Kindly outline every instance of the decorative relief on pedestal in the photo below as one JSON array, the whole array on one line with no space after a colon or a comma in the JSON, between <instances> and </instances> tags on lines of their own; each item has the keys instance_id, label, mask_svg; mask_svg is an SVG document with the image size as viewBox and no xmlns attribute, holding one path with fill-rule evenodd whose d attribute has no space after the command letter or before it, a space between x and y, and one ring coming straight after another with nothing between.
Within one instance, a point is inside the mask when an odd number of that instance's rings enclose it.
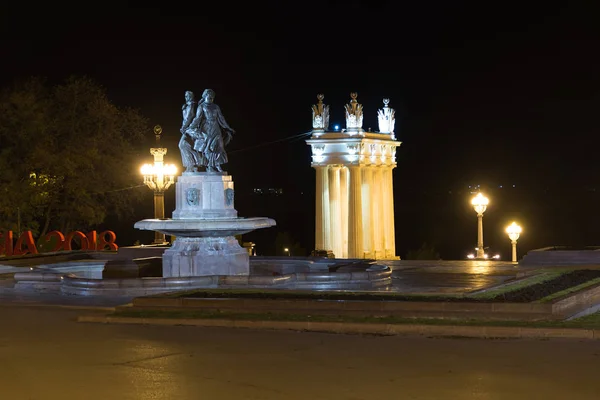
<instances>
[{"instance_id":1,"label":"decorative relief on pedestal","mask_svg":"<svg viewBox=\"0 0 600 400\"><path fill-rule=\"evenodd\" d=\"M390 146L385 144L382 144L380 150L380 159L382 164L386 164L386 162L388 159L389 152Z\"/></svg>"},{"instance_id":2,"label":"decorative relief on pedestal","mask_svg":"<svg viewBox=\"0 0 600 400\"><path fill-rule=\"evenodd\" d=\"M313 154L317 155L321 155L323 154L325 149L325 145L323 144L318 144L320 145L315 144L313 145L312 146Z\"/></svg>"},{"instance_id":3,"label":"decorative relief on pedestal","mask_svg":"<svg viewBox=\"0 0 600 400\"><path fill-rule=\"evenodd\" d=\"M390 103L388 98L384 98L383 101L384 105L383 109L379 109L378 112L379 132L389 134L393 136L394 135L395 115L395 110L387 105Z\"/></svg>"},{"instance_id":4,"label":"decorative relief on pedestal","mask_svg":"<svg viewBox=\"0 0 600 400\"><path fill-rule=\"evenodd\" d=\"M362 131L363 115L363 110L362 105L357 102L357 93L354 92L350 94L352 101L351 99L350 103L345 105L346 125L347 130L352 131Z\"/></svg>"},{"instance_id":5,"label":"decorative relief on pedestal","mask_svg":"<svg viewBox=\"0 0 600 400\"><path fill-rule=\"evenodd\" d=\"M328 128L329 124L329 106L323 104L324 94L317 94L318 104L312 106L312 124L313 130L324 131Z\"/></svg>"},{"instance_id":6,"label":"decorative relief on pedestal","mask_svg":"<svg viewBox=\"0 0 600 400\"><path fill-rule=\"evenodd\" d=\"M312 156L314 164L315 163L319 163L323 161L324 161L325 156L323 154L325 150L325 145L323 144L313 144L312 147L311 145L313 154Z\"/></svg>"},{"instance_id":7,"label":"decorative relief on pedestal","mask_svg":"<svg viewBox=\"0 0 600 400\"><path fill-rule=\"evenodd\" d=\"M188 205L193 206L198 206L200 201L200 189L196 188L188 188L186 192L186 201Z\"/></svg>"},{"instance_id":8,"label":"decorative relief on pedestal","mask_svg":"<svg viewBox=\"0 0 600 400\"><path fill-rule=\"evenodd\" d=\"M226 206L233 206L234 202L234 189L228 188L226 189L225 190L225 202Z\"/></svg>"},{"instance_id":9,"label":"decorative relief on pedestal","mask_svg":"<svg viewBox=\"0 0 600 400\"><path fill-rule=\"evenodd\" d=\"M354 155L358 153L359 153L360 148L359 144L346 144L347 150L350 155Z\"/></svg>"}]
</instances>

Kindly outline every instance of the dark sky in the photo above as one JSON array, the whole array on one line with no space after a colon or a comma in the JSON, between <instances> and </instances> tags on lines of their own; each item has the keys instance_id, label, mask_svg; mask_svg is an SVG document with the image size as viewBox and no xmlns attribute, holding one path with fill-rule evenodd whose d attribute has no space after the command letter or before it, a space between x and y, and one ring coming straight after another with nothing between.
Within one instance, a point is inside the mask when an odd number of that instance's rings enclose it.
<instances>
[{"instance_id":1,"label":"dark sky","mask_svg":"<svg viewBox=\"0 0 600 400\"><path fill-rule=\"evenodd\" d=\"M365 109L364 127L377 129L376 112L385 96L396 110L396 134L403 143L397 154L398 168L394 171L398 248L404 251L430 240L452 257L458 257L475 242L475 218L468 209L468 184L480 184L496 195L496 218L490 206L490 241L498 234L496 247L505 247L503 228L513 215L525 220L529 234L521 239L529 248L566 243L600 244L593 189L600 188L598 163L600 88L599 34L593 2L330 1L296 2L222 2L212 1L137 7L131 2L81 4L79 9L50 3L39 6L26 3L1 7L0 83L4 86L16 79L38 74L58 83L71 74L87 75L105 87L116 105L134 107L164 129L164 141L174 162L180 162L176 146L185 89L200 94L208 86L216 91L216 102L237 134L228 148L231 162L227 167L239 189L260 186L284 187L291 195L303 194L307 212L314 209L314 172L310 167L310 151L303 139L290 139L311 129L311 107L317 93L324 93L334 121L343 125L343 107L354 90ZM463 241L447 241L447 237L463 237Z\"/></svg>"}]
</instances>

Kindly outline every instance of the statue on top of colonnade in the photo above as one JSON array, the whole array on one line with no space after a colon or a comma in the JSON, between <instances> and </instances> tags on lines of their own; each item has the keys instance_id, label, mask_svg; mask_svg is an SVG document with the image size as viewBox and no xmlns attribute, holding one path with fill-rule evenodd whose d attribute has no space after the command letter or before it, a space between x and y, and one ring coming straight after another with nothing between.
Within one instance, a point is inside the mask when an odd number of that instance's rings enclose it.
<instances>
[{"instance_id":1,"label":"statue on top of colonnade","mask_svg":"<svg viewBox=\"0 0 600 400\"><path fill-rule=\"evenodd\" d=\"M355 92L350 93L351 99L350 103L345 105L346 125L346 131L362 131L363 117L363 110L362 105L357 102L357 93Z\"/></svg>"},{"instance_id":2,"label":"statue on top of colonnade","mask_svg":"<svg viewBox=\"0 0 600 400\"><path fill-rule=\"evenodd\" d=\"M322 94L317 94L318 103L312 106L312 112L313 118L312 122L313 130L325 131L329 125L329 106L323 103L324 95Z\"/></svg>"},{"instance_id":3,"label":"statue on top of colonnade","mask_svg":"<svg viewBox=\"0 0 600 400\"><path fill-rule=\"evenodd\" d=\"M384 105L383 109L379 109L378 112L379 132L381 133L390 134L394 139L395 114L395 110L389 107L388 105L390 101L389 98L384 98L383 101Z\"/></svg>"}]
</instances>

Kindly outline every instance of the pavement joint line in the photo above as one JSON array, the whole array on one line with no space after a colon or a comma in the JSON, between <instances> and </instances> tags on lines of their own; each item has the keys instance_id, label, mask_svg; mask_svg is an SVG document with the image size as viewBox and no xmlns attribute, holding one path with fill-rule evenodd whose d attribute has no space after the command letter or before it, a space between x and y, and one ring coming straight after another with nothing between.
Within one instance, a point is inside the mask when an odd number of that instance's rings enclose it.
<instances>
[{"instance_id":1,"label":"pavement joint line","mask_svg":"<svg viewBox=\"0 0 600 400\"><path fill-rule=\"evenodd\" d=\"M232 319L156 318L122 317L108 316L83 315L76 318L81 323L128 324L167 326L184 326L283 330L322 332L348 334L369 334L393 336L414 335L433 337L466 337L490 339L500 338L507 339L521 338L526 339L581 339L600 340L600 331L591 329L573 328L546 328L485 326L423 325L415 324L384 324L360 323L293 321L236 320Z\"/></svg>"}]
</instances>

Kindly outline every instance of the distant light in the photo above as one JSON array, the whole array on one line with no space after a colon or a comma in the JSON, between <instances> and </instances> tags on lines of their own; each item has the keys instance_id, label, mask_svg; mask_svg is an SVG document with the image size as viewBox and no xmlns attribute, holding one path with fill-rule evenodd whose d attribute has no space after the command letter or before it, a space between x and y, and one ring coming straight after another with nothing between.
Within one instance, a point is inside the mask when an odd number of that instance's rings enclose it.
<instances>
[{"instance_id":1,"label":"distant light","mask_svg":"<svg viewBox=\"0 0 600 400\"><path fill-rule=\"evenodd\" d=\"M468 254L467 257L469 259L474 259L475 257L475 255L473 254Z\"/></svg>"},{"instance_id":2,"label":"distant light","mask_svg":"<svg viewBox=\"0 0 600 400\"><path fill-rule=\"evenodd\" d=\"M498 254L497 254L492 257L495 259L500 259L500 255Z\"/></svg>"},{"instance_id":3,"label":"distant light","mask_svg":"<svg viewBox=\"0 0 600 400\"><path fill-rule=\"evenodd\" d=\"M483 257L484 259L488 259L488 254L484 254Z\"/></svg>"},{"instance_id":4,"label":"distant light","mask_svg":"<svg viewBox=\"0 0 600 400\"><path fill-rule=\"evenodd\" d=\"M515 222L511 222L513 223L506 228L506 232L508 235L511 241L515 241L516 242L519 238L519 237L522 232L522 228Z\"/></svg>"},{"instance_id":5,"label":"distant light","mask_svg":"<svg viewBox=\"0 0 600 400\"><path fill-rule=\"evenodd\" d=\"M334 124L334 130L339 130L340 128L340 126L336 124L335 126Z\"/></svg>"}]
</instances>

